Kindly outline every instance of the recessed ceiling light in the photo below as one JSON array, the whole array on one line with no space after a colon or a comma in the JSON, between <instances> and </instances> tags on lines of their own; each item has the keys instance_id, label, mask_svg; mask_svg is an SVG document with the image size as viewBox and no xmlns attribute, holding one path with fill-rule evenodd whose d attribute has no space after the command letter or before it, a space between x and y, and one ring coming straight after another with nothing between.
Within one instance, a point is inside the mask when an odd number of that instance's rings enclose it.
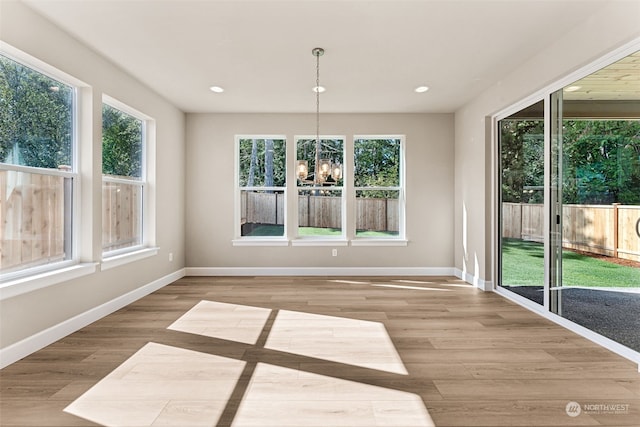
<instances>
[{"instance_id":1,"label":"recessed ceiling light","mask_svg":"<svg viewBox=\"0 0 640 427\"><path fill-rule=\"evenodd\" d=\"M419 93L423 93L429 90L429 87L427 86L420 86L416 88L415 87L415 92Z\"/></svg>"},{"instance_id":2,"label":"recessed ceiling light","mask_svg":"<svg viewBox=\"0 0 640 427\"><path fill-rule=\"evenodd\" d=\"M575 85L571 86L569 86L564 89L567 92L573 92L578 90L581 89L581 86Z\"/></svg>"},{"instance_id":3,"label":"recessed ceiling light","mask_svg":"<svg viewBox=\"0 0 640 427\"><path fill-rule=\"evenodd\" d=\"M211 85L210 90L216 93L220 93L224 92L224 89L222 87L216 86L212 86Z\"/></svg>"},{"instance_id":4,"label":"recessed ceiling light","mask_svg":"<svg viewBox=\"0 0 640 427\"><path fill-rule=\"evenodd\" d=\"M322 86L317 86L312 89L313 91L318 93L322 93L326 91L326 88Z\"/></svg>"}]
</instances>

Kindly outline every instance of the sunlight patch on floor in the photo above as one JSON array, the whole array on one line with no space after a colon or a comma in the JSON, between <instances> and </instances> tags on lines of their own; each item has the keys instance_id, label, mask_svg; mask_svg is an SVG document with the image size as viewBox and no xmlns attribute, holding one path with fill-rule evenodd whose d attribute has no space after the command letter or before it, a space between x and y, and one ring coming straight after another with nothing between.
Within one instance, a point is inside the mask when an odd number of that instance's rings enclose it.
<instances>
[{"instance_id":1,"label":"sunlight patch on floor","mask_svg":"<svg viewBox=\"0 0 640 427\"><path fill-rule=\"evenodd\" d=\"M131 357L63 410L66 412L105 426L192 426L215 425L226 406L245 365L244 361L236 360L155 343L148 343Z\"/></svg>"},{"instance_id":2,"label":"sunlight patch on floor","mask_svg":"<svg viewBox=\"0 0 640 427\"><path fill-rule=\"evenodd\" d=\"M167 329L248 344L255 344L259 337L272 310L264 308L209 301L203 300L173 323Z\"/></svg>"},{"instance_id":3,"label":"sunlight patch on floor","mask_svg":"<svg viewBox=\"0 0 640 427\"><path fill-rule=\"evenodd\" d=\"M392 282L404 283L413 284L436 284L436 282L430 281L417 280L399 279L395 279L397 280L392 280Z\"/></svg>"},{"instance_id":4,"label":"sunlight patch on floor","mask_svg":"<svg viewBox=\"0 0 640 427\"><path fill-rule=\"evenodd\" d=\"M403 426L408 427L419 426L426 427L435 425L420 397L414 394L287 368L258 363L249 386L232 425L234 427L271 426L285 427L292 426L324 427L351 426Z\"/></svg>"},{"instance_id":5,"label":"sunlight patch on floor","mask_svg":"<svg viewBox=\"0 0 640 427\"><path fill-rule=\"evenodd\" d=\"M419 284L436 284L439 286L452 287L456 287L473 288L473 285L462 281L455 281L455 283L447 282L448 283L440 282L418 281L414 280L399 279L391 281L396 283Z\"/></svg>"},{"instance_id":6,"label":"sunlight patch on floor","mask_svg":"<svg viewBox=\"0 0 640 427\"><path fill-rule=\"evenodd\" d=\"M357 281L338 279L328 280L335 283L356 284L360 284L367 285L372 283L368 281Z\"/></svg>"},{"instance_id":7,"label":"sunlight patch on floor","mask_svg":"<svg viewBox=\"0 0 640 427\"><path fill-rule=\"evenodd\" d=\"M386 284L372 284L372 286L377 287L395 288L400 289L418 290L433 291L438 291L449 292L452 290L448 289L432 288L428 287L416 286L398 285Z\"/></svg>"},{"instance_id":8,"label":"sunlight patch on floor","mask_svg":"<svg viewBox=\"0 0 640 427\"><path fill-rule=\"evenodd\" d=\"M230 397L239 390L244 395L232 426L398 426L434 426L421 398L415 394L258 362L248 362L155 343L149 343L68 406L64 411L104 426L214 426L228 407ZM167 329L254 345L262 333L269 332L264 348L294 355L403 375L408 373L383 323L370 321L284 310L278 311L271 327L266 329L271 309L202 300L181 317ZM245 370L255 367L246 391L237 382Z\"/></svg>"},{"instance_id":9,"label":"sunlight patch on floor","mask_svg":"<svg viewBox=\"0 0 640 427\"><path fill-rule=\"evenodd\" d=\"M264 348L336 362L394 373L407 375L406 369L383 323L292 311L280 310L277 315Z\"/></svg>"}]
</instances>

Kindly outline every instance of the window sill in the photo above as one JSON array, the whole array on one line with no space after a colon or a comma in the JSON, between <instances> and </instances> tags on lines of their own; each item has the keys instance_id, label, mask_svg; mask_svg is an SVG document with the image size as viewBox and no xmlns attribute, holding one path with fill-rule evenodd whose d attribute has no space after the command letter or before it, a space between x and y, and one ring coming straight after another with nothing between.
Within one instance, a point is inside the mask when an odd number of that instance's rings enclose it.
<instances>
[{"instance_id":1,"label":"window sill","mask_svg":"<svg viewBox=\"0 0 640 427\"><path fill-rule=\"evenodd\" d=\"M292 246L330 246L334 247L339 246L348 246L349 241L341 238L332 239L304 238L299 238L292 241Z\"/></svg>"},{"instance_id":2,"label":"window sill","mask_svg":"<svg viewBox=\"0 0 640 427\"><path fill-rule=\"evenodd\" d=\"M0 300L4 300L63 282L78 278L95 272L97 267L97 263L79 263L71 266L24 277L13 280L0 284Z\"/></svg>"},{"instance_id":3,"label":"window sill","mask_svg":"<svg viewBox=\"0 0 640 427\"><path fill-rule=\"evenodd\" d=\"M107 270L123 265L157 255L159 248L155 247L145 248L131 252L116 255L108 257L103 260L101 264L101 271Z\"/></svg>"},{"instance_id":4,"label":"window sill","mask_svg":"<svg viewBox=\"0 0 640 427\"><path fill-rule=\"evenodd\" d=\"M232 240L232 245L235 246L289 246L289 241L285 239L271 239L249 238L244 239L236 239Z\"/></svg>"},{"instance_id":5,"label":"window sill","mask_svg":"<svg viewBox=\"0 0 640 427\"><path fill-rule=\"evenodd\" d=\"M408 246L408 240L404 239L378 239L358 238L360 239L355 239L351 241L351 246Z\"/></svg>"},{"instance_id":6,"label":"window sill","mask_svg":"<svg viewBox=\"0 0 640 427\"><path fill-rule=\"evenodd\" d=\"M361 246L378 247L408 246L408 240L404 239L377 239L363 238L355 239L350 241L342 238L316 238L312 237L304 238L305 237L291 240L283 239L256 238L236 239L232 240L232 246L259 247L282 247L289 246L289 242L293 246L304 246L311 247L315 246L332 247Z\"/></svg>"}]
</instances>

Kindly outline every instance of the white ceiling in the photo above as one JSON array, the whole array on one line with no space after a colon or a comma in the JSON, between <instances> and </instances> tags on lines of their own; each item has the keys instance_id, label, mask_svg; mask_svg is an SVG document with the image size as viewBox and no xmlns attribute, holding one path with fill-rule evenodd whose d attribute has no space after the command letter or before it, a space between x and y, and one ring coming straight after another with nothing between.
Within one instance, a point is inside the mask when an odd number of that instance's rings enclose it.
<instances>
[{"instance_id":1,"label":"white ceiling","mask_svg":"<svg viewBox=\"0 0 640 427\"><path fill-rule=\"evenodd\" d=\"M336 0L244 1L192 0L22 0L27 4L187 112L315 112L315 59L310 50L320 46L327 52L320 58L320 80L327 90L321 97L321 112L453 112L581 22L594 15L607 0L517 0L505 1L459 0L368 1ZM222 86L226 92L216 95L207 89L212 85ZM421 95L413 91L418 85L428 85L431 90Z\"/></svg>"}]
</instances>

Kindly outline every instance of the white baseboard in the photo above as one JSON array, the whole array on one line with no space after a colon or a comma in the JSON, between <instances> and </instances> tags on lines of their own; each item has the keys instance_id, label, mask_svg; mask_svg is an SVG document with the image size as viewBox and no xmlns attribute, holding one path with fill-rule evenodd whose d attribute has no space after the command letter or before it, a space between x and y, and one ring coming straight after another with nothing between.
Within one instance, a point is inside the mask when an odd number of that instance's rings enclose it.
<instances>
[{"instance_id":1,"label":"white baseboard","mask_svg":"<svg viewBox=\"0 0 640 427\"><path fill-rule=\"evenodd\" d=\"M446 267L186 267L186 276L454 276L454 268Z\"/></svg>"},{"instance_id":2,"label":"white baseboard","mask_svg":"<svg viewBox=\"0 0 640 427\"><path fill-rule=\"evenodd\" d=\"M185 268L172 273L96 307L42 331L0 350L0 369L13 363L94 322L151 293L185 276Z\"/></svg>"},{"instance_id":3,"label":"white baseboard","mask_svg":"<svg viewBox=\"0 0 640 427\"><path fill-rule=\"evenodd\" d=\"M455 267L455 271L454 275L462 280L466 281L468 283L472 284L479 289L486 291L493 291L493 281L486 281L463 271Z\"/></svg>"}]
</instances>

